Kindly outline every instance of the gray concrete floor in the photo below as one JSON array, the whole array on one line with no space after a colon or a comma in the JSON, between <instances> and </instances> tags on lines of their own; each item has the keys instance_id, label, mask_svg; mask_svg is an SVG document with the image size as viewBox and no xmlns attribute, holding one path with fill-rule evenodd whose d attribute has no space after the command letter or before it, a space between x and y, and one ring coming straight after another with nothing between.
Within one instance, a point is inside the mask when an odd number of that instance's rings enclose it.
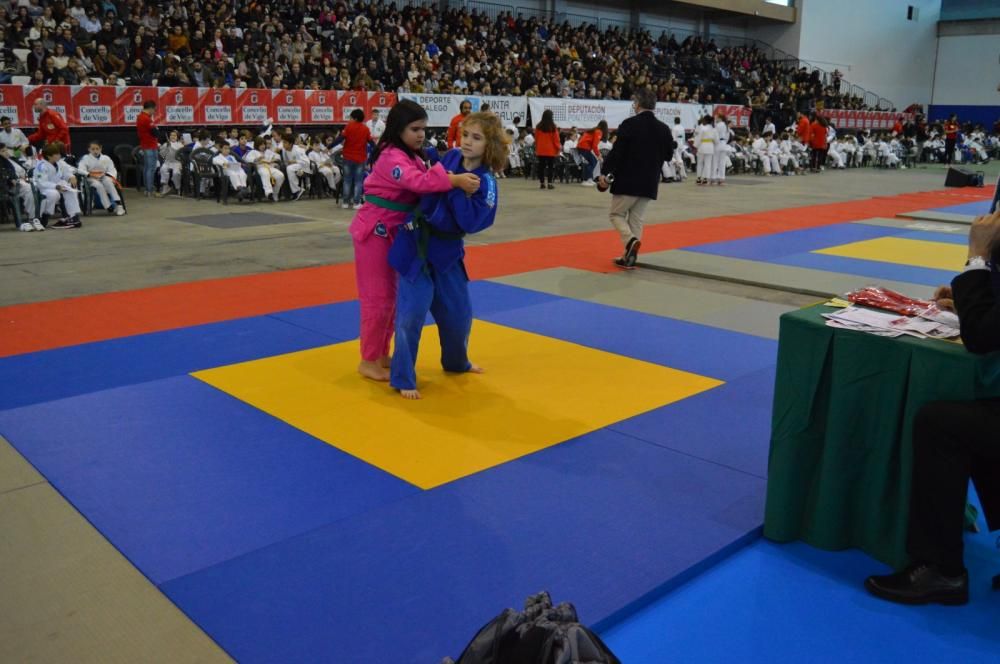
<instances>
[{"instance_id":1,"label":"gray concrete floor","mask_svg":"<svg viewBox=\"0 0 1000 664\"><path fill-rule=\"evenodd\" d=\"M0 439L0 570L0 662L96 661L151 662L222 661L227 656L179 611L65 501L6 441ZM130 190L127 217L90 216L81 230L20 233L4 227L0 232L0 306L198 280L348 262L353 254L346 230L352 214L328 201L220 206L213 202L174 198L147 199ZM504 283L775 338L779 313L817 301L815 297L774 289L741 285L716 279L643 270L608 275L559 268L501 278ZM741 175L723 189L696 188L692 182L660 186L660 198L648 209L648 222L660 223L936 189L943 185L944 168L933 167L904 171L853 170L806 177L762 178ZM578 185L564 185L549 193L520 178L500 182L500 211L495 227L470 241L483 245L531 238L607 230L608 196ZM240 214L251 211L280 215L280 223L240 228L214 228L178 220L191 216ZM997 166L990 164L987 176L995 179Z\"/></svg>"},{"instance_id":2,"label":"gray concrete floor","mask_svg":"<svg viewBox=\"0 0 1000 664\"><path fill-rule=\"evenodd\" d=\"M8 226L0 231L0 306L189 281L338 263L353 260L347 228L353 212L335 207L331 200L270 204L220 206L214 202L176 198L146 199L133 190L127 193L128 216L107 218L102 212L87 218L83 230L20 234ZM691 181L661 186L659 199L646 212L650 224L849 200L941 188L945 169L936 166L903 171L860 169L800 177L733 177L726 188L699 188ZM524 239L607 229L608 196L578 185L563 185L552 191L538 191L537 184L518 178L500 182L500 209L495 227L469 240L476 244L492 244ZM281 224L224 229L201 226L177 220L197 215L236 214L250 211L281 215ZM988 177L998 169L990 163Z\"/></svg>"}]
</instances>

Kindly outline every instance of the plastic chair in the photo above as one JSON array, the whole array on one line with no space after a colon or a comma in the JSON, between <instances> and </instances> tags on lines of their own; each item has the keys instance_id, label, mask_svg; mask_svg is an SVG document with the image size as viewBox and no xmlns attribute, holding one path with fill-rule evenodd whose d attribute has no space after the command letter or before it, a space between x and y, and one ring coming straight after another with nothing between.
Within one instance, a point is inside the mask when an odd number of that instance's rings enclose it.
<instances>
[{"instance_id":1,"label":"plastic chair","mask_svg":"<svg viewBox=\"0 0 1000 664\"><path fill-rule=\"evenodd\" d=\"M289 179L283 155L279 154L277 164L274 166L284 175L284 180L280 189L275 192L277 201L281 201L283 193L286 200L291 198L291 193Z\"/></svg>"},{"instance_id":2,"label":"plastic chair","mask_svg":"<svg viewBox=\"0 0 1000 664\"><path fill-rule=\"evenodd\" d=\"M33 217L32 211L28 210L21 211L21 203L15 185L15 180L8 178L2 178L0 181L0 220L9 220L18 228L25 221ZM37 192L35 192L36 202L36 211L37 209ZM32 188L34 192L33 184Z\"/></svg>"},{"instance_id":3,"label":"plastic chair","mask_svg":"<svg viewBox=\"0 0 1000 664\"><path fill-rule=\"evenodd\" d=\"M191 161L192 148L187 146L177 151L177 160L181 166L181 189L178 193L181 195L191 191L192 172Z\"/></svg>"},{"instance_id":4,"label":"plastic chair","mask_svg":"<svg viewBox=\"0 0 1000 664\"><path fill-rule=\"evenodd\" d=\"M311 162L311 173L310 180L311 184L309 192L310 198L325 198L333 195L333 191L330 188L325 176L320 172L318 164Z\"/></svg>"},{"instance_id":5,"label":"plastic chair","mask_svg":"<svg viewBox=\"0 0 1000 664\"><path fill-rule=\"evenodd\" d=\"M220 168L211 162L215 155L209 150L201 148L191 152L190 159L193 181L194 197L199 200L203 197L205 190L204 183L209 183L215 192L216 201L227 205L228 199L229 181Z\"/></svg>"},{"instance_id":6,"label":"plastic chair","mask_svg":"<svg viewBox=\"0 0 1000 664\"><path fill-rule=\"evenodd\" d=\"M537 177L538 162L534 147L532 146L525 146L522 151L523 174L526 180L530 180Z\"/></svg>"},{"instance_id":7,"label":"plastic chair","mask_svg":"<svg viewBox=\"0 0 1000 664\"><path fill-rule=\"evenodd\" d=\"M97 194L96 189L87 176L79 175L81 183L80 189L82 201L81 208L84 214L89 216L95 208L95 201L99 201ZM119 180L114 186L119 196L121 208L128 211L123 189Z\"/></svg>"},{"instance_id":8,"label":"plastic chair","mask_svg":"<svg viewBox=\"0 0 1000 664\"><path fill-rule=\"evenodd\" d=\"M140 171L135 158L133 146L125 144L119 144L114 147L112 154L113 158L118 162L117 167L121 177L120 181L123 185L127 185L128 176L131 173L134 179L137 190L140 188Z\"/></svg>"}]
</instances>

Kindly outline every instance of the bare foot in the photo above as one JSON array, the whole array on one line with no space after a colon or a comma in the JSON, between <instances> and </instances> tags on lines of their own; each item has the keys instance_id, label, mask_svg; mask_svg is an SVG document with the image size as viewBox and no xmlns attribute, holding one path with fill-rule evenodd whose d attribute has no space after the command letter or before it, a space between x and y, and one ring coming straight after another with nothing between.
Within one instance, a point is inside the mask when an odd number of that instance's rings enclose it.
<instances>
[{"instance_id":1,"label":"bare foot","mask_svg":"<svg viewBox=\"0 0 1000 664\"><path fill-rule=\"evenodd\" d=\"M399 391L401 396L405 399L412 400L418 400L422 398L418 390L414 389L411 390L407 389L400 389Z\"/></svg>"},{"instance_id":2,"label":"bare foot","mask_svg":"<svg viewBox=\"0 0 1000 664\"><path fill-rule=\"evenodd\" d=\"M377 360L378 367L379 366L387 369L391 368L391 356L383 356Z\"/></svg>"},{"instance_id":3,"label":"bare foot","mask_svg":"<svg viewBox=\"0 0 1000 664\"><path fill-rule=\"evenodd\" d=\"M372 380L383 382L388 382L390 378L390 374L389 370L379 365L378 363L369 361L361 361L358 366L358 372L363 376Z\"/></svg>"},{"instance_id":4,"label":"bare foot","mask_svg":"<svg viewBox=\"0 0 1000 664\"><path fill-rule=\"evenodd\" d=\"M467 373L483 374L486 370L478 365L472 364L468 370Z\"/></svg>"}]
</instances>

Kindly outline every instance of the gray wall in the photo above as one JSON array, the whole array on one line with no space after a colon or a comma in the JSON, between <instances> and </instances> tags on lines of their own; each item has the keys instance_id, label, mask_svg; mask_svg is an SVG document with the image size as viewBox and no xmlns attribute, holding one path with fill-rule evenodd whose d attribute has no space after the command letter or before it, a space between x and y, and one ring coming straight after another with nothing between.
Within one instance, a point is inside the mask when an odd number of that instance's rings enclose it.
<instances>
[{"instance_id":1,"label":"gray wall","mask_svg":"<svg viewBox=\"0 0 1000 664\"><path fill-rule=\"evenodd\" d=\"M752 29L749 35L775 46L827 71L839 69L848 81L889 99L900 109L914 102L928 104L931 100L936 44L936 27L940 12L940 0L796 0L800 19L792 26L773 25ZM907 6L914 6L917 10L917 20L907 20Z\"/></svg>"},{"instance_id":2,"label":"gray wall","mask_svg":"<svg viewBox=\"0 0 1000 664\"><path fill-rule=\"evenodd\" d=\"M953 25L943 24L938 44L932 103L951 105L987 105L994 106L1000 104L1000 93L996 90L1000 82L1000 20Z\"/></svg>"}]
</instances>

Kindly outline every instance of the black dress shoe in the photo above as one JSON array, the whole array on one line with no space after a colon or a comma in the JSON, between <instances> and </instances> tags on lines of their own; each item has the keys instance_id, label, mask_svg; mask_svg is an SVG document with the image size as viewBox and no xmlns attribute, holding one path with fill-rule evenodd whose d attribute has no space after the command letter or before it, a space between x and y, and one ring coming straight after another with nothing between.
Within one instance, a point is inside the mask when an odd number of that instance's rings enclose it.
<instances>
[{"instance_id":1,"label":"black dress shoe","mask_svg":"<svg viewBox=\"0 0 1000 664\"><path fill-rule=\"evenodd\" d=\"M626 258L624 256L613 259L613 263L617 266L624 269L629 270L635 270L634 266L630 266L627 262Z\"/></svg>"},{"instance_id":2,"label":"black dress shoe","mask_svg":"<svg viewBox=\"0 0 1000 664\"><path fill-rule=\"evenodd\" d=\"M633 237L627 242L625 253L623 257L628 267L632 267L636 264L639 248L641 247L641 243L638 239Z\"/></svg>"},{"instance_id":3,"label":"black dress shoe","mask_svg":"<svg viewBox=\"0 0 1000 664\"><path fill-rule=\"evenodd\" d=\"M934 603L949 605L965 605L968 601L968 574L964 571L960 576L945 576L936 565L921 564L912 564L901 572L889 575L868 577L865 582L866 589L872 594L883 599L903 604L916 605Z\"/></svg>"}]
</instances>

